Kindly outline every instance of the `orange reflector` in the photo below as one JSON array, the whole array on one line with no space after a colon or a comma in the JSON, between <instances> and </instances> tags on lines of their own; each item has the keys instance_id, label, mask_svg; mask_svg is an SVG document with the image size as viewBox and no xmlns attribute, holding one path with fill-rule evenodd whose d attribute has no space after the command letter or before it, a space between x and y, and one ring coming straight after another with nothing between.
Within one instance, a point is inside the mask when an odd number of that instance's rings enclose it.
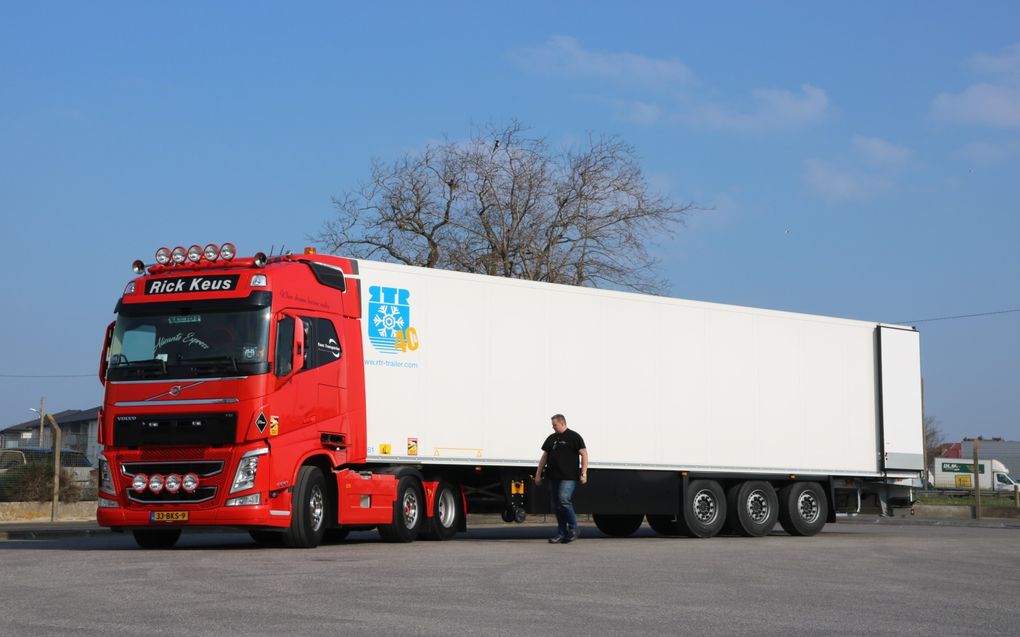
<instances>
[{"instance_id":1,"label":"orange reflector","mask_svg":"<svg viewBox=\"0 0 1020 637\"><path fill-rule=\"evenodd\" d=\"M304 250L304 254L308 255L312 255L316 254L316 248L312 247L305 247Z\"/></svg>"}]
</instances>

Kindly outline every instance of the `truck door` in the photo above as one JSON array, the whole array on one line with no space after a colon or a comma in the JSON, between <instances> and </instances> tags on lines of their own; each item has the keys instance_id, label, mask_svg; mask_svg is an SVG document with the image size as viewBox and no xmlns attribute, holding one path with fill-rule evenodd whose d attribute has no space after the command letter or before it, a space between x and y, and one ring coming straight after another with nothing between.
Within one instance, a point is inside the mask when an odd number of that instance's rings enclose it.
<instances>
[{"instance_id":1,"label":"truck door","mask_svg":"<svg viewBox=\"0 0 1020 637\"><path fill-rule=\"evenodd\" d=\"M880 326L877 333L880 372L881 412L882 454L884 470L923 470L923 449L922 398L918 331L913 329Z\"/></svg>"}]
</instances>

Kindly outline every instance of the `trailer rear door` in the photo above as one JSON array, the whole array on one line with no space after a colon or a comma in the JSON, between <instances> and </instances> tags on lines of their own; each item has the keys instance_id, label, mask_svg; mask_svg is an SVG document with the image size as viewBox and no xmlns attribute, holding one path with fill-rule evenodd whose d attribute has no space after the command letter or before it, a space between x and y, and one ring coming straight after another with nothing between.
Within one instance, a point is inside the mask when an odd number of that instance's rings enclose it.
<instances>
[{"instance_id":1,"label":"trailer rear door","mask_svg":"<svg viewBox=\"0 0 1020 637\"><path fill-rule=\"evenodd\" d=\"M884 469L889 470L923 470L923 448L922 399L919 342L919 333L914 329L879 326L879 337L881 376L881 419Z\"/></svg>"}]
</instances>

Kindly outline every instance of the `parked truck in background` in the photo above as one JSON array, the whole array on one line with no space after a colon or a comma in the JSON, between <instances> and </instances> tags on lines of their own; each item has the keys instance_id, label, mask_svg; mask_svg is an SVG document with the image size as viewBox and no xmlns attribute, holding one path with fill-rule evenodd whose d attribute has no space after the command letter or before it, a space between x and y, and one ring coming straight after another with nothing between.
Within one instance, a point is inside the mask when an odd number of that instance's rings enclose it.
<instances>
[{"instance_id":1,"label":"parked truck in background","mask_svg":"<svg viewBox=\"0 0 1020 637\"><path fill-rule=\"evenodd\" d=\"M957 458L935 458L933 462L933 469L930 480L935 489L974 489L974 465L973 460ZM979 459L979 488L985 490L1013 492L1015 488L1016 483L1010 475L1009 469L996 459Z\"/></svg>"},{"instance_id":2,"label":"parked truck in background","mask_svg":"<svg viewBox=\"0 0 1020 637\"><path fill-rule=\"evenodd\" d=\"M590 455L589 481L575 493L575 507L609 536L630 536L646 520L658 534L710 537L725 529L751 536L768 534L777 522L792 535L812 535L871 490L904 495L923 469L919 334L907 327L460 273L306 253L238 258L232 244L158 250L155 264L134 263L137 278L127 284L106 334L99 367L105 390L101 424L99 524L132 533L142 547L172 547L184 527L245 527L257 541L307 548L356 530L375 528L386 541L447 540L466 528L465 512L499 513L507 523L550 510L545 484L537 488L532 477L552 413L563 412L586 440Z\"/></svg>"}]
</instances>

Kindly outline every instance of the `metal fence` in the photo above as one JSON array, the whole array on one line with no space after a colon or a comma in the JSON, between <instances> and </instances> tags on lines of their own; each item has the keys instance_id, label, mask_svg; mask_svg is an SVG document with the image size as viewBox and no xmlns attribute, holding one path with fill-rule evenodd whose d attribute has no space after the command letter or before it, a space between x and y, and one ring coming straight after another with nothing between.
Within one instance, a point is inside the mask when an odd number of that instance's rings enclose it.
<instances>
[{"instance_id":1,"label":"metal fence","mask_svg":"<svg viewBox=\"0 0 1020 637\"><path fill-rule=\"evenodd\" d=\"M28 447L0 449L0 502L52 502L54 489L54 450ZM62 449L58 495L60 503L67 504L82 501L95 501L97 497L97 471L84 453L71 449Z\"/></svg>"}]
</instances>

